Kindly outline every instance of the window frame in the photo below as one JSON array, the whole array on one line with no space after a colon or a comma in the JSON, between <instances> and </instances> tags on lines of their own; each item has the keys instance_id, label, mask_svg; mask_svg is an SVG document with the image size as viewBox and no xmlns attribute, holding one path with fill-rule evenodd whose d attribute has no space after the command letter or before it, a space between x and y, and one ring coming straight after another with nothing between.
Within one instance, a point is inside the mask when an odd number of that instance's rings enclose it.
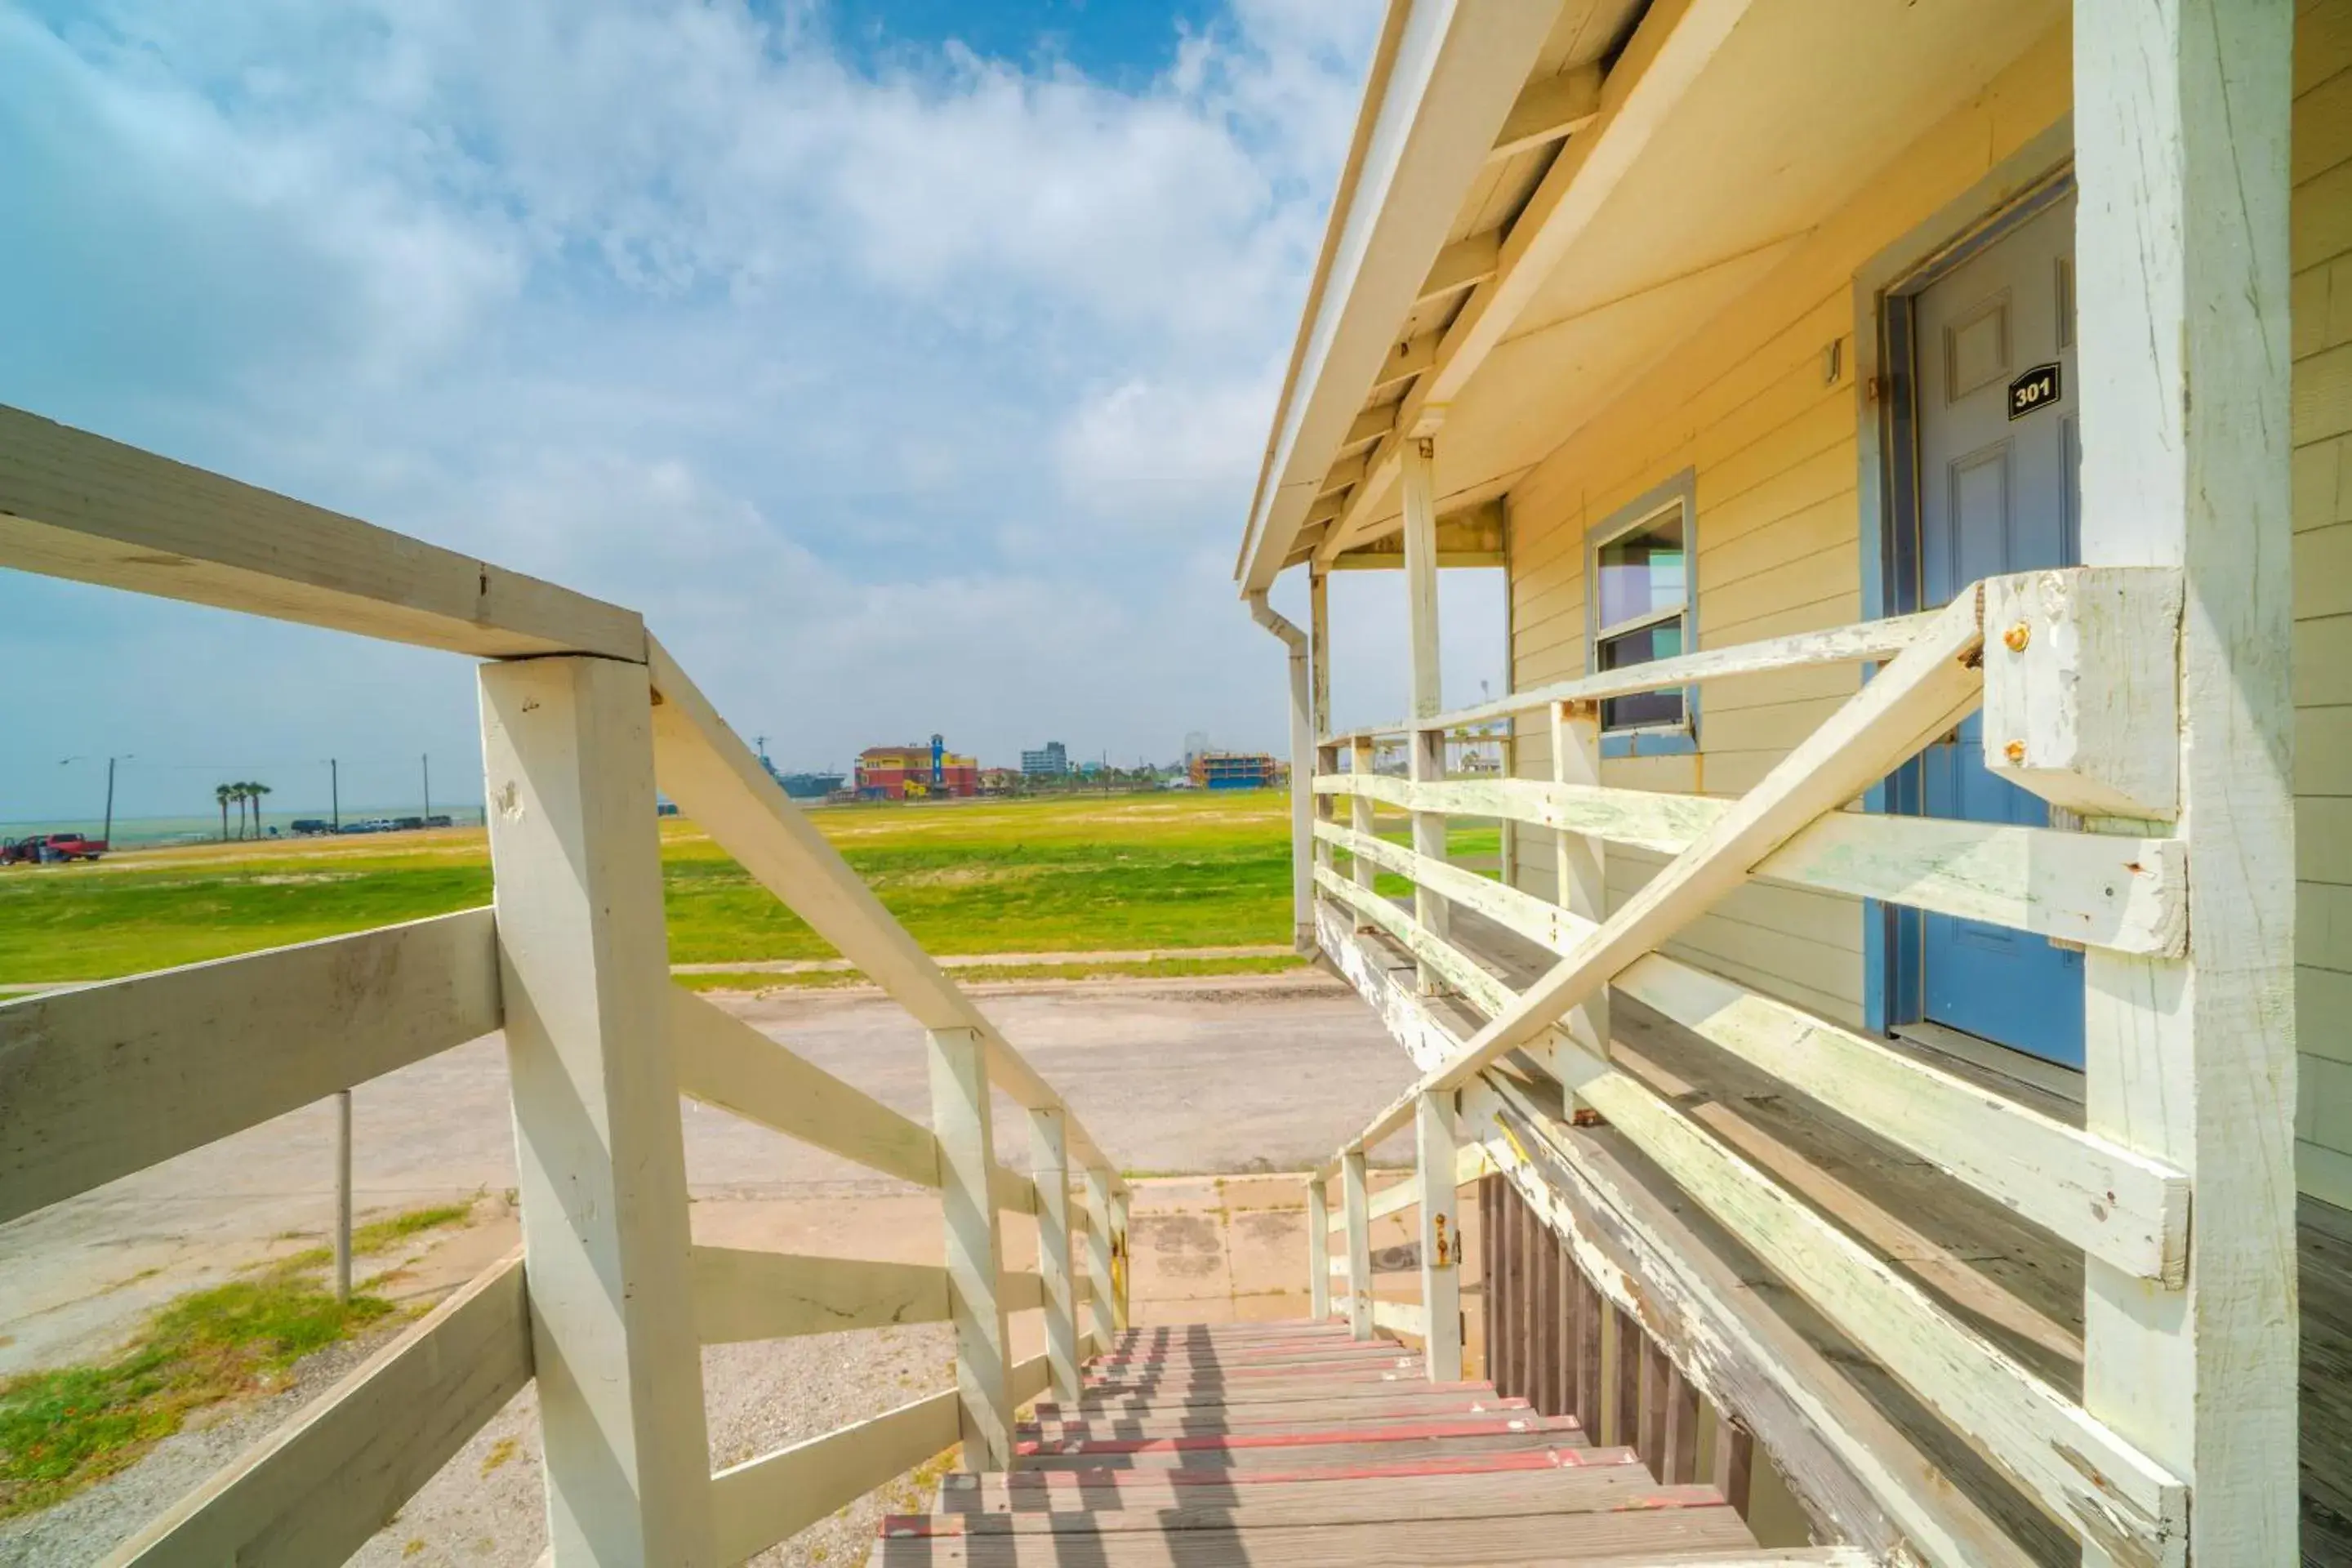
<instances>
[{"instance_id":1,"label":"window frame","mask_svg":"<svg viewBox=\"0 0 2352 1568\"><path fill-rule=\"evenodd\" d=\"M1601 642L1670 622L1680 622L1684 653L1696 652L1699 631L1695 468L1688 468L1621 507L1587 531L1584 545L1585 668L1589 675L1599 673ZM1605 626L1600 625L1600 558L1602 549L1631 533L1638 532L1674 513L1679 513L1684 543L1683 602L1678 609L1654 609ZM1696 684L1681 688L1683 716L1673 723L1636 725L1600 731L1601 753L1603 759L1696 753L1699 693Z\"/></svg>"}]
</instances>

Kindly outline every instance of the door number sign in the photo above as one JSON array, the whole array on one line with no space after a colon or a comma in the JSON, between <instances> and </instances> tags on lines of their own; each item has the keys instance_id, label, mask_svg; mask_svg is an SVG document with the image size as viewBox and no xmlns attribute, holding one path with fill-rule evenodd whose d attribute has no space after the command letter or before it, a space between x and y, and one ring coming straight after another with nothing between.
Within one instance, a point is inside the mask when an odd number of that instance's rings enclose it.
<instances>
[{"instance_id":1,"label":"door number sign","mask_svg":"<svg viewBox=\"0 0 2352 1568\"><path fill-rule=\"evenodd\" d=\"M2008 388L2008 418L2013 421L2057 402L2061 396L2061 368L2056 363L2033 367L2011 382Z\"/></svg>"}]
</instances>

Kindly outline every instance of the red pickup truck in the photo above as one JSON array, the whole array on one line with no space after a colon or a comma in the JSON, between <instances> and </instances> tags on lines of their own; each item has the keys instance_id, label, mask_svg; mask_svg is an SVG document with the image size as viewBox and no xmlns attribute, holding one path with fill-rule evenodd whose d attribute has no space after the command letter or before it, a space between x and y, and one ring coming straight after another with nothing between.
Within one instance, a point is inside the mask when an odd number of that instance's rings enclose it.
<instances>
[{"instance_id":1,"label":"red pickup truck","mask_svg":"<svg viewBox=\"0 0 2352 1568\"><path fill-rule=\"evenodd\" d=\"M75 832L33 835L0 843L0 863L60 863L78 859L97 860L110 848L107 840Z\"/></svg>"}]
</instances>

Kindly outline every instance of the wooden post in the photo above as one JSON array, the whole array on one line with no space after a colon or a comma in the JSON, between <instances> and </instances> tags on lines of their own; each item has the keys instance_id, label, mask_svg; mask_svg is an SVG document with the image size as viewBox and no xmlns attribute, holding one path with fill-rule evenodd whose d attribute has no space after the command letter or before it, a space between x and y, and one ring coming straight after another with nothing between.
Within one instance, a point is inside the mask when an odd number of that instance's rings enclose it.
<instances>
[{"instance_id":1,"label":"wooden post","mask_svg":"<svg viewBox=\"0 0 2352 1568\"><path fill-rule=\"evenodd\" d=\"M1369 1239L1369 1202L1365 1152L1360 1149L1348 1151L1342 1158L1343 1200L1348 1262L1348 1312L1352 1339L1368 1342L1372 1336L1371 1309L1373 1286Z\"/></svg>"},{"instance_id":2,"label":"wooden post","mask_svg":"<svg viewBox=\"0 0 2352 1568\"><path fill-rule=\"evenodd\" d=\"M1590 1441L1599 1441L1604 1421L1602 1333L1605 1307L1596 1287L1579 1269L1574 1276L1578 1302L1576 1348L1577 1379L1577 1403L1574 1411Z\"/></svg>"},{"instance_id":3,"label":"wooden post","mask_svg":"<svg viewBox=\"0 0 2352 1568\"><path fill-rule=\"evenodd\" d=\"M1116 1310L1112 1252L1113 1223L1108 1171L1093 1167L1085 1173L1085 1193L1087 1218L1085 1255L1090 1293L1088 1318L1090 1331L1101 1350L1108 1351L1114 1345Z\"/></svg>"},{"instance_id":4,"label":"wooden post","mask_svg":"<svg viewBox=\"0 0 2352 1568\"><path fill-rule=\"evenodd\" d=\"M1000 1471L1010 1468L1012 1421L1006 1315L999 1289L1003 1272L1001 1229L991 1184L994 1160L991 1100L982 1042L976 1029L959 1027L929 1031L934 1132L939 1141L948 1275L956 1343L956 1375L965 1465L974 1468Z\"/></svg>"},{"instance_id":5,"label":"wooden post","mask_svg":"<svg viewBox=\"0 0 2352 1568\"><path fill-rule=\"evenodd\" d=\"M1743 1520L1748 1516L1751 1491L1753 1436L1722 1408L1716 1407L1709 1479L1717 1490Z\"/></svg>"},{"instance_id":6,"label":"wooden post","mask_svg":"<svg viewBox=\"0 0 2352 1568\"><path fill-rule=\"evenodd\" d=\"M1438 714L1442 705L1433 434L1420 434L1405 442L1402 468L1404 558L1410 625L1412 713L1416 725L1409 736L1408 774L1414 783L1443 781L1447 772L1444 731L1420 729L1419 722ZM1415 853L1441 860L1446 858L1446 817L1443 812L1414 811L1410 815ZM1416 921L1441 942L1447 937L1447 905L1444 898L1417 882L1413 892ZM1417 990L1423 995L1437 995L1444 988L1439 973L1424 962L1416 964Z\"/></svg>"},{"instance_id":7,"label":"wooden post","mask_svg":"<svg viewBox=\"0 0 2352 1568\"><path fill-rule=\"evenodd\" d=\"M1072 1259L1069 1193L1065 1114L1059 1108L1030 1111L1033 1177L1037 1192L1038 1268L1041 1279L1051 1383L1056 1400L1071 1405L1079 1398L1079 1356Z\"/></svg>"},{"instance_id":8,"label":"wooden post","mask_svg":"<svg viewBox=\"0 0 2352 1568\"><path fill-rule=\"evenodd\" d=\"M1326 744L1317 748L1317 765L1318 776L1339 773L1339 748ZM1318 822L1333 822L1337 821L1336 796L1318 793L1314 798L1314 816ZM1336 852L1330 844L1318 839L1315 846L1315 864L1323 869L1336 872Z\"/></svg>"},{"instance_id":9,"label":"wooden post","mask_svg":"<svg viewBox=\"0 0 2352 1568\"><path fill-rule=\"evenodd\" d=\"M1330 626L1328 572L1320 567L1309 565L1309 625L1312 734L1318 742L1331 733Z\"/></svg>"},{"instance_id":10,"label":"wooden post","mask_svg":"<svg viewBox=\"0 0 2352 1568\"><path fill-rule=\"evenodd\" d=\"M2288 158L2294 5L2274 0L2075 0L2074 26L2084 563L2168 566L2181 571L2179 827L2189 843L2190 955L2179 960L2132 958L2094 946L2086 954L2086 1122L2091 1131L2166 1160L2192 1176L2195 1204L2187 1288L2171 1291L2091 1258L2086 1265L2084 1400L2091 1413L2192 1484L2188 1555L2196 1564L2291 1563L2297 1553L2297 1291L2294 1173L2295 869L2289 674L2294 555L2289 497Z\"/></svg>"},{"instance_id":11,"label":"wooden post","mask_svg":"<svg viewBox=\"0 0 2352 1568\"><path fill-rule=\"evenodd\" d=\"M1437 1384L1461 1381L1461 1312L1459 1290L1460 1231L1455 1184L1457 1149L1454 1093L1444 1092L1422 1096L1416 1107L1416 1157L1421 1184L1420 1220L1422 1296L1425 1317L1424 1361L1429 1380Z\"/></svg>"},{"instance_id":12,"label":"wooden post","mask_svg":"<svg viewBox=\"0 0 2352 1568\"><path fill-rule=\"evenodd\" d=\"M1131 1258L1129 1234L1129 1199L1126 1194L1114 1192L1110 1198L1112 1226L1110 1258L1113 1276L1113 1321L1115 1329L1124 1331L1131 1326L1130 1297Z\"/></svg>"},{"instance_id":13,"label":"wooden post","mask_svg":"<svg viewBox=\"0 0 2352 1568\"><path fill-rule=\"evenodd\" d=\"M1367 837L1376 837L1377 827L1375 802L1361 794L1350 796L1350 826L1355 832ZM1375 773L1375 751L1372 738L1359 735L1350 742L1350 772L1360 778ZM1353 876L1358 886L1370 895L1374 889L1377 868L1361 855L1353 858ZM1369 922L1359 913L1354 927L1360 932L1371 929Z\"/></svg>"},{"instance_id":14,"label":"wooden post","mask_svg":"<svg viewBox=\"0 0 2352 1568\"><path fill-rule=\"evenodd\" d=\"M1643 1335L1633 1315L1621 1307L1612 1307L1611 1315L1614 1342L1612 1356L1614 1377L1613 1400L1609 1420L1610 1431L1604 1441L1612 1445L1637 1446L1639 1441L1640 1410L1640 1366Z\"/></svg>"},{"instance_id":15,"label":"wooden post","mask_svg":"<svg viewBox=\"0 0 2352 1568\"><path fill-rule=\"evenodd\" d=\"M1320 1178L1312 1178L1307 1185L1307 1234L1308 1246L1310 1316L1318 1322L1330 1317L1328 1223L1328 1201L1326 1182Z\"/></svg>"},{"instance_id":16,"label":"wooden post","mask_svg":"<svg viewBox=\"0 0 2352 1568\"><path fill-rule=\"evenodd\" d=\"M656 816L650 686L645 667L611 658L557 657L485 665L478 675L504 1010L552 1562L566 1564L713 1562L709 1451L693 1305L678 1083L667 1030L669 983Z\"/></svg>"},{"instance_id":17,"label":"wooden post","mask_svg":"<svg viewBox=\"0 0 2352 1568\"><path fill-rule=\"evenodd\" d=\"M1563 830L1557 835L1555 874L1557 900L1564 909L1599 923L1607 918L1603 839ZM1591 701L1552 703L1550 742L1554 781L1561 785L1600 787L1599 705ZM1608 986L1602 985L1585 1002L1569 1011L1562 1025L1570 1037L1606 1060L1610 1039ZM1579 1101L1572 1110L1585 1110Z\"/></svg>"},{"instance_id":18,"label":"wooden post","mask_svg":"<svg viewBox=\"0 0 2352 1568\"><path fill-rule=\"evenodd\" d=\"M336 1199L333 1241L334 1295L339 1302L349 1302L352 1289L352 1106L351 1091L347 1088L335 1094L337 1118Z\"/></svg>"}]
</instances>

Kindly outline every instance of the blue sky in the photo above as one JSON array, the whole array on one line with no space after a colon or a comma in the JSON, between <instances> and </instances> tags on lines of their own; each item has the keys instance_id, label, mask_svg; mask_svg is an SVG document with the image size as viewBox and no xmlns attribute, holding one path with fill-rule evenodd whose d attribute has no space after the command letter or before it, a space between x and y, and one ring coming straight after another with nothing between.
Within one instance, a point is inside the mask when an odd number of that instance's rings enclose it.
<instances>
[{"instance_id":1,"label":"blue sky","mask_svg":"<svg viewBox=\"0 0 2352 1568\"><path fill-rule=\"evenodd\" d=\"M1161 5L1055 0L989 7L936 0L667 5L610 0L162 1L76 5L0 2L0 399L638 607L744 733L766 733L781 763L838 765L860 746L940 731L992 763L1052 736L1082 753L1165 758L1195 729L1234 746L1281 743L1280 656L1232 596L1230 563L1378 17L1369 0L1254 0ZM347 799L404 799L418 752L434 754L436 795L479 798L472 671L466 660L0 573L0 667L8 670L0 820L89 810L98 770L58 759L127 752L125 813L205 811L220 778L261 777L289 807L323 799L323 757L346 758ZM1341 580L1339 706L1369 719L1402 706L1402 646L1381 621L1389 574ZM1467 698L1500 667L1492 583L1448 584L1450 688Z\"/></svg>"}]
</instances>

